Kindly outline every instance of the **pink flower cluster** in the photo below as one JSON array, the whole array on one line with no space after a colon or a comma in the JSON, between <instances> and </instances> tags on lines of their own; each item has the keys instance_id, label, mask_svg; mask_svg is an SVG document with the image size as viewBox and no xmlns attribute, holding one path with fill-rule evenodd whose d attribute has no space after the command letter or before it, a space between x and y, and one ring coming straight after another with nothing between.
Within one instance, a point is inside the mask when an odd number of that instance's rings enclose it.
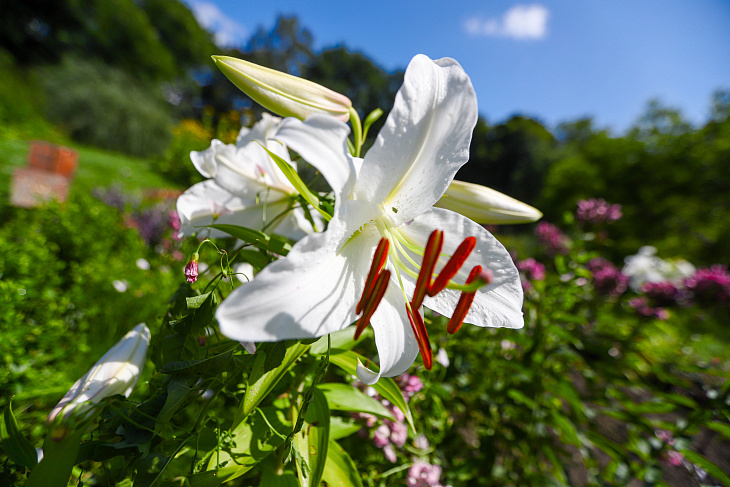
<instances>
[{"instance_id":1,"label":"pink flower cluster","mask_svg":"<svg viewBox=\"0 0 730 487\"><path fill-rule=\"evenodd\" d=\"M599 199L591 199L578 201L576 213L576 218L580 223L590 225L599 225L605 223L612 223L622 218L621 205L617 204L610 204L601 198Z\"/></svg>"},{"instance_id":2,"label":"pink flower cluster","mask_svg":"<svg viewBox=\"0 0 730 487\"><path fill-rule=\"evenodd\" d=\"M372 439L375 446L382 449L384 455L389 462L395 463L397 459L395 447L401 448L407 440L408 434L408 430L405 421L405 415L398 407L392 404L388 400L381 399L381 403L389 410L395 419L395 421L387 420L383 420L382 424L374 431ZM407 401L423 388L423 384L417 376L408 374L403 374L396 380L404 396ZM367 427L372 428L377 421L376 417L370 414L364 413L357 413L352 415L356 418L365 420ZM361 436L367 437L367 430L361 430ZM374 399L380 399L379 395L375 394Z\"/></svg>"},{"instance_id":3,"label":"pink flower cluster","mask_svg":"<svg viewBox=\"0 0 730 487\"><path fill-rule=\"evenodd\" d=\"M647 297L645 296L639 296L641 297L636 297L629 300L629 306L636 310L639 315L646 317L654 317L664 321L669 318L669 312L664 308L651 306Z\"/></svg>"},{"instance_id":4,"label":"pink flower cluster","mask_svg":"<svg viewBox=\"0 0 730 487\"><path fill-rule=\"evenodd\" d=\"M548 255L565 254L569 251L570 239L562 233L558 227L547 222L540 222L535 229L535 234L545 247Z\"/></svg>"},{"instance_id":5,"label":"pink flower cluster","mask_svg":"<svg viewBox=\"0 0 730 487\"><path fill-rule=\"evenodd\" d=\"M592 273L594 287L597 293L613 297L617 297L623 294L627 289L629 280L628 276L624 275L618 268L609 261L601 257L597 257L590 260L586 266Z\"/></svg>"},{"instance_id":6,"label":"pink flower cluster","mask_svg":"<svg viewBox=\"0 0 730 487\"><path fill-rule=\"evenodd\" d=\"M441 487L440 478L443 469L439 465L434 465L420 460L413 463L409 470L407 480L407 487Z\"/></svg>"},{"instance_id":7,"label":"pink flower cluster","mask_svg":"<svg viewBox=\"0 0 730 487\"><path fill-rule=\"evenodd\" d=\"M545 266L533 258L529 258L522 261L517 261L516 266L520 274L523 290L528 291L533 288L531 281L541 281L545 279Z\"/></svg>"},{"instance_id":8,"label":"pink flower cluster","mask_svg":"<svg viewBox=\"0 0 730 487\"><path fill-rule=\"evenodd\" d=\"M665 461L668 465L674 466L678 466L682 465L684 458L683 454L673 449L665 451L666 454ZM675 440L671 432L664 430L659 430L655 432L658 439L669 446L674 446Z\"/></svg>"},{"instance_id":9,"label":"pink flower cluster","mask_svg":"<svg viewBox=\"0 0 730 487\"><path fill-rule=\"evenodd\" d=\"M721 303L730 304L730 276L726 266L718 265L714 265L710 267L697 270L695 274L685 280L684 284L687 289L691 291L696 301L704 303Z\"/></svg>"},{"instance_id":10,"label":"pink flower cluster","mask_svg":"<svg viewBox=\"0 0 730 487\"><path fill-rule=\"evenodd\" d=\"M641 286L640 291L648 297L654 305L663 307L687 303L689 298L688 293L683 289L679 289L672 281L663 281L661 282L648 282Z\"/></svg>"}]
</instances>

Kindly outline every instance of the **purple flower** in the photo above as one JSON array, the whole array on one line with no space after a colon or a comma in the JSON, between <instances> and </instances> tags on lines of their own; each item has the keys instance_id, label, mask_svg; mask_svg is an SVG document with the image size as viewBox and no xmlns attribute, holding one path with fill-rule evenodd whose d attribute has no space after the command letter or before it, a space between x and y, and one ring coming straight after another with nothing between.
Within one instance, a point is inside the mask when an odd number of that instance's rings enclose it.
<instances>
[{"instance_id":1,"label":"purple flower","mask_svg":"<svg viewBox=\"0 0 730 487\"><path fill-rule=\"evenodd\" d=\"M609 261L600 257L597 257L588 262L586 266L593 274L593 282L597 293L613 297L617 297L623 294L627 290L629 277L624 274L615 266Z\"/></svg>"},{"instance_id":2,"label":"purple flower","mask_svg":"<svg viewBox=\"0 0 730 487\"><path fill-rule=\"evenodd\" d=\"M657 306L670 306L685 303L687 299L686 293L677 288L675 284L670 281L663 281L661 282L648 282L642 285L640 289L647 297L651 299L652 303Z\"/></svg>"},{"instance_id":3,"label":"purple flower","mask_svg":"<svg viewBox=\"0 0 730 487\"><path fill-rule=\"evenodd\" d=\"M193 283L197 281L198 275L198 265L199 255L196 251L193 255L187 264L184 271L186 279L189 283Z\"/></svg>"},{"instance_id":4,"label":"purple flower","mask_svg":"<svg viewBox=\"0 0 730 487\"><path fill-rule=\"evenodd\" d=\"M533 258L529 258L522 261L517 261L516 266L520 274L523 290L528 291L533 288L532 287L531 281L541 281L545 279L545 266Z\"/></svg>"},{"instance_id":5,"label":"purple flower","mask_svg":"<svg viewBox=\"0 0 730 487\"><path fill-rule=\"evenodd\" d=\"M552 224L545 222L540 222L535 229L535 234L541 242L546 248L546 252L550 255L561 254L565 254L568 252L570 241L567 236L562 233L559 228Z\"/></svg>"},{"instance_id":6,"label":"purple flower","mask_svg":"<svg viewBox=\"0 0 730 487\"><path fill-rule=\"evenodd\" d=\"M684 283L687 289L692 292L695 300L704 303L719 303L730 304L730 274L728 274L727 267L720 265L714 265L709 268L698 269L691 277L685 279Z\"/></svg>"},{"instance_id":7,"label":"purple flower","mask_svg":"<svg viewBox=\"0 0 730 487\"><path fill-rule=\"evenodd\" d=\"M621 205L617 204L610 204L601 198L599 199L591 199L578 201L576 213L576 218L581 224L594 225L599 225L605 223L612 223L622 218Z\"/></svg>"},{"instance_id":8,"label":"purple flower","mask_svg":"<svg viewBox=\"0 0 730 487\"><path fill-rule=\"evenodd\" d=\"M415 462L410 468L408 473L407 482L407 487L440 487L440 477L442 470L440 466L427 463L419 460Z\"/></svg>"}]
</instances>

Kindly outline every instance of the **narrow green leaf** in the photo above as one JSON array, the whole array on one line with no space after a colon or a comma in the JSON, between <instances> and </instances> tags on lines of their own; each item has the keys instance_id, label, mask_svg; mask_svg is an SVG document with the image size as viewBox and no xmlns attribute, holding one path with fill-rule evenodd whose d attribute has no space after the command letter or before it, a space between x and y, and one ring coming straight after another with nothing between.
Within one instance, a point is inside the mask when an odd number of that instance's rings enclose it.
<instances>
[{"instance_id":1,"label":"narrow green leaf","mask_svg":"<svg viewBox=\"0 0 730 487\"><path fill-rule=\"evenodd\" d=\"M300 484L304 487L318 487L321 482L327 459L327 451L329 446L330 422L330 413L327 402L323 394L315 387L312 397L312 402L305 416L305 424L301 431L295 435L294 443L302 458L306 461L308 465L301 465L297 462Z\"/></svg>"},{"instance_id":2,"label":"narrow green leaf","mask_svg":"<svg viewBox=\"0 0 730 487\"><path fill-rule=\"evenodd\" d=\"M392 413L379 402L363 393L351 385L336 383L325 383L317 386L320 391L324 394L330 409L352 412L369 413L377 416L395 421Z\"/></svg>"},{"instance_id":3,"label":"narrow green leaf","mask_svg":"<svg viewBox=\"0 0 730 487\"><path fill-rule=\"evenodd\" d=\"M291 249L291 242L286 238L276 235L269 235L262 232L245 227L227 224L214 224L207 226L222 231L230 235L254 246L262 250L272 252L281 255L286 255Z\"/></svg>"},{"instance_id":4,"label":"narrow green leaf","mask_svg":"<svg viewBox=\"0 0 730 487\"><path fill-rule=\"evenodd\" d=\"M249 415L284 376L294 364L309 348L311 344L303 344L299 342L287 342L286 352L281 362L275 367L266 367L266 349L260 346L256 353L252 371L248 379L248 384L243 401L242 401L234 419L233 424L234 428Z\"/></svg>"},{"instance_id":5,"label":"narrow green leaf","mask_svg":"<svg viewBox=\"0 0 730 487\"><path fill-rule=\"evenodd\" d=\"M204 373L209 374L216 374L227 367L232 360L233 352L231 351L203 359L191 361L178 361L166 363L159 371L164 374L183 375L188 375Z\"/></svg>"},{"instance_id":6,"label":"narrow green leaf","mask_svg":"<svg viewBox=\"0 0 730 487\"><path fill-rule=\"evenodd\" d=\"M292 185L304 199L308 203L320 213L327 221L331 220L332 216L320 208L320 204L319 197L310 190L303 181L292 165L271 151L262 144L260 144L266 151L274 161L279 168Z\"/></svg>"},{"instance_id":7,"label":"narrow green leaf","mask_svg":"<svg viewBox=\"0 0 730 487\"><path fill-rule=\"evenodd\" d=\"M352 459L342 447L336 441L330 441L327 454L327 460L324 472L323 479L329 486L338 487L362 487L360 475Z\"/></svg>"},{"instance_id":8,"label":"narrow green leaf","mask_svg":"<svg viewBox=\"0 0 730 487\"><path fill-rule=\"evenodd\" d=\"M701 467L727 487L730 487L730 477L717 465L702 455L691 450L680 450L687 460Z\"/></svg>"},{"instance_id":9,"label":"narrow green leaf","mask_svg":"<svg viewBox=\"0 0 730 487\"><path fill-rule=\"evenodd\" d=\"M219 449L212 454L208 462L207 469L209 475L235 465L242 469L235 473L240 476L263 461L280 446L284 443L287 434L291 429L291 424L283 423L283 412L272 407L265 407L257 410L256 414L252 415L249 420L241 424L233 431L229 441L220 445Z\"/></svg>"},{"instance_id":10,"label":"narrow green leaf","mask_svg":"<svg viewBox=\"0 0 730 487\"><path fill-rule=\"evenodd\" d=\"M22 434L12 410L12 398L4 412L4 420L2 424L2 444L9 458L18 464L32 469L37 463L37 454L36 450L33 446Z\"/></svg>"},{"instance_id":11,"label":"narrow green leaf","mask_svg":"<svg viewBox=\"0 0 730 487\"><path fill-rule=\"evenodd\" d=\"M551 413L553 420L553 426L558 429L562 440L567 443L577 447L581 447L581 442L577 434L575 427L571 421L559 412L553 410Z\"/></svg>"},{"instance_id":12,"label":"narrow green leaf","mask_svg":"<svg viewBox=\"0 0 730 487\"><path fill-rule=\"evenodd\" d=\"M330 334L330 348L333 350L350 350L358 343L354 338L354 329L350 327L346 328L346 329L336 332ZM327 335L325 335L312 344L312 348L310 349L310 353L320 355L326 354L328 350L328 340ZM361 335L359 339L363 339L373 334L372 327L368 327Z\"/></svg>"},{"instance_id":13,"label":"narrow green leaf","mask_svg":"<svg viewBox=\"0 0 730 487\"><path fill-rule=\"evenodd\" d=\"M706 427L715 431L719 433L727 439L730 439L730 425L729 425L715 421L711 421L705 424Z\"/></svg>"},{"instance_id":14,"label":"narrow green leaf","mask_svg":"<svg viewBox=\"0 0 730 487\"><path fill-rule=\"evenodd\" d=\"M198 296L186 297L186 304L188 309L197 309L201 307L209 297L214 293L210 292ZM215 296L213 295L212 299L215 303Z\"/></svg>"},{"instance_id":15,"label":"narrow green leaf","mask_svg":"<svg viewBox=\"0 0 730 487\"><path fill-rule=\"evenodd\" d=\"M387 400L400 409L404 414L413 432L416 432L410 409L400 389L393 379L386 377L381 377L379 381L371 386L378 392L380 396ZM330 362L344 370L348 374L356 376L357 364L359 359L363 363L368 361L364 357L352 351L343 351L338 353L333 353L330 357Z\"/></svg>"}]
</instances>

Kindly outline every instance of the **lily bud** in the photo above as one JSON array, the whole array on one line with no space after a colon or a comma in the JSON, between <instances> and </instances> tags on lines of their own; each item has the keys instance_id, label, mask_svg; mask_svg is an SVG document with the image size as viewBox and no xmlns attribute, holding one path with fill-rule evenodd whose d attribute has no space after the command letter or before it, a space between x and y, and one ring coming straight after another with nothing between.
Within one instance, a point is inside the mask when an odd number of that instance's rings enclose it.
<instances>
[{"instance_id":1,"label":"lily bud","mask_svg":"<svg viewBox=\"0 0 730 487\"><path fill-rule=\"evenodd\" d=\"M310 81L239 59L225 56L212 56L218 67L234 84L251 98L265 108L283 117L293 117L305 120L310 114L320 113L330 115L344 122L348 121L352 103L347 97Z\"/></svg>"},{"instance_id":2,"label":"lily bud","mask_svg":"<svg viewBox=\"0 0 730 487\"><path fill-rule=\"evenodd\" d=\"M73 413L77 415L89 410L103 399L116 394L123 394L126 398L130 395L138 379L146 358L146 354L150 339L150 332L145 324L139 324L129 332L98 361L85 375L74 384L68 392L49 414L47 422L51 423L60 413L65 419Z\"/></svg>"},{"instance_id":3,"label":"lily bud","mask_svg":"<svg viewBox=\"0 0 730 487\"><path fill-rule=\"evenodd\" d=\"M476 184L453 180L448 189L435 206L456 212L480 224L506 224L527 223L536 221L542 217L542 213L535 208L490 188Z\"/></svg>"}]
</instances>

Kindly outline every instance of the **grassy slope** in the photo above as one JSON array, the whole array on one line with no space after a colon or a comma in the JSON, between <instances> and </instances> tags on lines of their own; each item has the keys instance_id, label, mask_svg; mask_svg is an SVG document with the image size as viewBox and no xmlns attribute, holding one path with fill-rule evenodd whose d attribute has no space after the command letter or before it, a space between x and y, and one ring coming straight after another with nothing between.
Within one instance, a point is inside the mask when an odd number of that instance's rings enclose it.
<instances>
[{"instance_id":1,"label":"grassy slope","mask_svg":"<svg viewBox=\"0 0 730 487\"><path fill-rule=\"evenodd\" d=\"M148 188L173 188L177 187L153 171L149 161L116 154L93 148L73 146L79 154L78 168L71 188L72 192L82 191L86 193L99 186L105 187L113 185L118 185L128 191L136 192ZM0 205L7 203L9 197L13 170L26 165L29 142L25 141L9 139L0 139Z\"/></svg>"}]
</instances>

